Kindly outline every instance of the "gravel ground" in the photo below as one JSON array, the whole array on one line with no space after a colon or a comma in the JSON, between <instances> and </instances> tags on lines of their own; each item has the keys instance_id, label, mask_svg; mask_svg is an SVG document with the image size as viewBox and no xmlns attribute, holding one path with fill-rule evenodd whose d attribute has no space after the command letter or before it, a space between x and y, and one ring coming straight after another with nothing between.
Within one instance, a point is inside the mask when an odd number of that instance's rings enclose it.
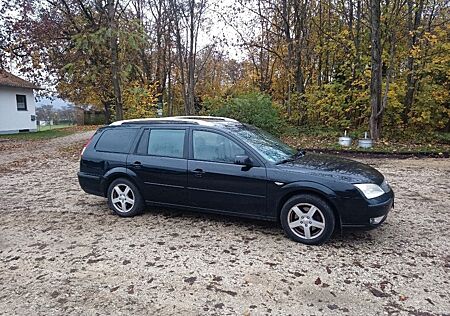
<instances>
[{"instance_id":1,"label":"gravel ground","mask_svg":"<svg viewBox=\"0 0 450 316\"><path fill-rule=\"evenodd\" d=\"M2 201L0 216L0 315L120 314L243 315L323 315L345 314L350 315L450 315L449 256L450 160L416 159L400 160L380 159L364 160L384 173L397 193L395 209L381 228L367 232L347 232L336 234L330 242L320 247L307 246L293 242L284 237L280 227L273 223L167 210L151 209L141 216L129 219L118 218L108 209L105 199L83 193L77 183L78 156L57 149L73 144L77 145L89 136L89 132L51 140L43 147L30 152L30 146L16 147L0 152L0 194Z\"/></svg>"}]
</instances>

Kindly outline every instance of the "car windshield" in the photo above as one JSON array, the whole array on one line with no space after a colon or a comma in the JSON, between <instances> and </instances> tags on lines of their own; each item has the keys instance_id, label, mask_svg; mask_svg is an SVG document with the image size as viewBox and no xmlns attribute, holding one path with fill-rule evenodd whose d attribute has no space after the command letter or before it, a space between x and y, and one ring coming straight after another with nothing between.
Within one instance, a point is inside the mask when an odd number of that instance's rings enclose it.
<instances>
[{"instance_id":1,"label":"car windshield","mask_svg":"<svg viewBox=\"0 0 450 316\"><path fill-rule=\"evenodd\" d=\"M292 158L292 157L298 152L272 135L258 128L248 125L239 126L230 126L228 129L235 135L244 141L260 154L267 160L274 163L278 163Z\"/></svg>"}]
</instances>

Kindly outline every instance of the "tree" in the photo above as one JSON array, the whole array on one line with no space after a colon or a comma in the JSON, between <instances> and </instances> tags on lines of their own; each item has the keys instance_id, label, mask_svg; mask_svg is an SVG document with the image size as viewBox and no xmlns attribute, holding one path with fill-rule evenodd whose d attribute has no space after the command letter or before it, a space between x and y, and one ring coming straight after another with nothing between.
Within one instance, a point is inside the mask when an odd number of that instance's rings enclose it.
<instances>
[{"instance_id":1,"label":"tree","mask_svg":"<svg viewBox=\"0 0 450 316\"><path fill-rule=\"evenodd\" d=\"M36 83L56 87L54 92L78 105L90 105L105 111L106 124L115 119L156 115L156 106L163 106L166 115L207 113L211 104L225 104L227 99L257 91L270 96L273 106L281 110L283 119L293 125L308 125L364 132L369 124L373 139L400 133L404 129L436 131L450 126L447 84L450 65L447 61L449 48L448 0L370 0L240 0L230 3L199 0L54 0L43 2L28 0L11 0L9 4L15 13L0 11L0 66L19 65L17 70ZM233 45L235 51L243 51L236 59L226 50ZM212 38L206 41L208 31ZM225 100L215 103L210 100Z\"/></svg>"},{"instance_id":2,"label":"tree","mask_svg":"<svg viewBox=\"0 0 450 316\"><path fill-rule=\"evenodd\" d=\"M407 89L404 102L403 120L406 124L408 120L408 114L412 106L415 92L417 79L414 67L415 60L413 56L413 51L416 44L420 36L419 32L419 27L421 23L424 0L418 0L416 7L414 4L414 0L407 0L408 6L407 22L408 28L408 33L409 37L408 46L407 73L407 79L406 81Z\"/></svg>"},{"instance_id":3,"label":"tree","mask_svg":"<svg viewBox=\"0 0 450 316\"><path fill-rule=\"evenodd\" d=\"M46 104L36 108L36 115L38 120L43 121L49 121L54 119L56 111L55 113L55 111L52 104Z\"/></svg>"},{"instance_id":4,"label":"tree","mask_svg":"<svg viewBox=\"0 0 450 316\"><path fill-rule=\"evenodd\" d=\"M185 114L190 115L195 113L195 91L196 81L195 74L197 65L196 65L198 49L198 41L199 31L204 21L204 16L207 6L206 0L169 0L170 8L172 12L172 17L171 21L173 26L172 30L175 36L177 59L181 80L182 92L185 105Z\"/></svg>"},{"instance_id":5,"label":"tree","mask_svg":"<svg viewBox=\"0 0 450 316\"><path fill-rule=\"evenodd\" d=\"M110 41L111 65L112 81L114 89L115 102L116 120L123 120L123 112L122 93L121 88L120 69L119 56L118 33L117 12L118 4L113 0L108 0L107 5L108 29L108 33Z\"/></svg>"},{"instance_id":6,"label":"tree","mask_svg":"<svg viewBox=\"0 0 450 316\"><path fill-rule=\"evenodd\" d=\"M370 94L371 105L370 128L371 137L376 141L380 137L382 125L382 118L383 112L381 95L382 83L382 62L381 58L382 52L380 30L380 19L381 13L380 0L371 0L371 71Z\"/></svg>"}]
</instances>

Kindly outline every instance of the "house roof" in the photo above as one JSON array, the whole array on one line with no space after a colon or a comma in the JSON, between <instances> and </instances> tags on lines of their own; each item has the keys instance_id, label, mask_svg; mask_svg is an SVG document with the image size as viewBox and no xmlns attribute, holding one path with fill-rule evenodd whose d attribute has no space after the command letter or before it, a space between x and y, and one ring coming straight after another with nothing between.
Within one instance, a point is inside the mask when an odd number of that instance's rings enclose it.
<instances>
[{"instance_id":1,"label":"house roof","mask_svg":"<svg viewBox=\"0 0 450 316\"><path fill-rule=\"evenodd\" d=\"M20 78L10 73L3 69L0 69L0 86L4 86L21 88L34 89L41 89L43 88L37 86L34 84L30 82Z\"/></svg>"}]
</instances>

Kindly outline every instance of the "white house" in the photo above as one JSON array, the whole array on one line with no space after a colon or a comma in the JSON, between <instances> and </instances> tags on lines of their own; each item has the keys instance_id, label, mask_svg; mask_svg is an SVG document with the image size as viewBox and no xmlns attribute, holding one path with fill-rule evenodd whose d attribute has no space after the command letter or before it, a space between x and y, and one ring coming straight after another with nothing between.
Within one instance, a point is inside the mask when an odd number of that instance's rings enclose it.
<instances>
[{"instance_id":1,"label":"white house","mask_svg":"<svg viewBox=\"0 0 450 316\"><path fill-rule=\"evenodd\" d=\"M0 69L0 134L8 134L26 131L36 131L37 129L36 120L34 90L37 89L42 89L33 84L14 75L4 70Z\"/></svg>"}]
</instances>

